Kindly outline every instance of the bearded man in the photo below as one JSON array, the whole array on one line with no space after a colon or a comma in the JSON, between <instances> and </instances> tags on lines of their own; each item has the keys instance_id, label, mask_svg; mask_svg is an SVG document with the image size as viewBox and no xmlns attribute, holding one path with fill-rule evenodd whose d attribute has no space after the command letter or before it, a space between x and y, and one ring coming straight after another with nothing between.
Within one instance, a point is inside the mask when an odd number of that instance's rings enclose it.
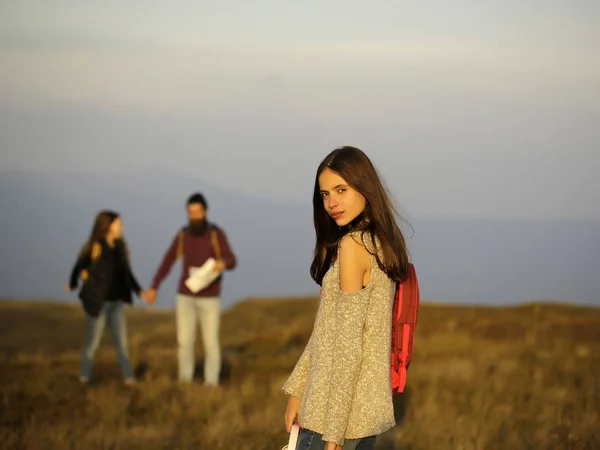
<instances>
[{"instance_id":1,"label":"bearded man","mask_svg":"<svg viewBox=\"0 0 600 450\"><path fill-rule=\"evenodd\" d=\"M169 273L175 261L182 257L182 269L176 299L176 319L178 350L178 368L179 382L190 383L194 376L195 357L196 323L200 325L205 353L204 374L204 383L209 386L218 386L221 366L221 351L219 337L221 306L220 296L223 271L235 269L236 258L230 247L224 231L207 220L208 205L204 196L200 193L193 193L187 202L188 225L182 228L177 234L166 252L149 289L145 293L145 298L150 304L154 303L160 284ZM207 269L212 272L207 285L198 284L194 279L195 271Z\"/></svg>"}]
</instances>

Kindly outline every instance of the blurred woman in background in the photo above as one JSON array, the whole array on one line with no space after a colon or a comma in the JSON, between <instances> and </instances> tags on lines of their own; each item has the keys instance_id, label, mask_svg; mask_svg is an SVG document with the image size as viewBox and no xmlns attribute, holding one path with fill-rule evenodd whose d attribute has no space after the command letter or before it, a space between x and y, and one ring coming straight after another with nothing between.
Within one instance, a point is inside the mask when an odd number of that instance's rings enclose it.
<instances>
[{"instance_id":1,"label":"blurred woman in background","mask_svg":"<svg viewBox=\"0 0 600 450\"><path fill-rule=\"evenodd\" d=\"M119 214L113 211L105 210L97 214L88 240L83 246L72 269L69 282L64 288L69 292L77 288L79 277L84 282L78 294L86 314L86 338L81 361L80 382L87 383L90 379L93 359L102 337L105 326L108 325L112 335L118 361L126 384L134 384L134 379L129 356L125 312L125 303L132 304L132 290L140 297L142 290L130 267L128 248L122 236L123 225Z\"/></svg>"}]
</instances>

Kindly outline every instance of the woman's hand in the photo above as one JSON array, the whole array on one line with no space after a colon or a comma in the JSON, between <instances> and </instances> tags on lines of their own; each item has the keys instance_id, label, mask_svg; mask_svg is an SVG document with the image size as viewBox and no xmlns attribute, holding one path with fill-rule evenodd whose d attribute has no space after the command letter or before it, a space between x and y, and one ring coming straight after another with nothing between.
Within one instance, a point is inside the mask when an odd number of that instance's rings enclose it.
<instances>
[{"instance_id":1,"label":"woman's hand","mask_svg":"<svg viewBox=\"0 0 600 450\"><path fill-rule=\"evenodd\" d=\"M290 395L288 401L287 408L285 413L285 417L286 431L290 433L293 425L297 418L300 407L300 399Z\"/></svg>"},{"instance_id":2,"label":"woman's hand","mask_svg":"<svg viewBox=\"0 0 600 450\"><path fill-rule=\"evenodd\" d=\"M69 293L72 291L72 290L69 284L65 284L64 287L65 291Z\"/></svg>"},{"instance_id":3,"label":"woman's hand","mask_svg":"<svg viewBox=\"0 0 600 450\"><path fill-rule=\"evenodd\" d=\"M342 447L332 442L327 442L325 448L325 450L342 450Z\"/></svg>"}]
</instances>

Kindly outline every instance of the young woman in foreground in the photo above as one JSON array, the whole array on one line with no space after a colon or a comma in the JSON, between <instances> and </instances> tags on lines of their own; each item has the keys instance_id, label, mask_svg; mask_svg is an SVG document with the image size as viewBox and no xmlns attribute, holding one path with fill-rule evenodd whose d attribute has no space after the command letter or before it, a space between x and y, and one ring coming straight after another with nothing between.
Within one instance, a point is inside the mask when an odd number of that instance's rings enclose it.
<instances>
[{"instance_id":1,"label":"young woman in foreground","mask_svg":"<svg viewBox=\"0 0 600 450\"><path fill-rule=\"evenodd\" d=\"M288 433L295 421L302 427L297 448L304 450L371 450L377 436L395 425L392 398L390 367L392 308L396 283L406 276L409 262L404 239L396 223L389 196L373 164L361 150L351 147L342 147L329 154L317 169L313 200L316 243L311 270L312 278L322 286L321 299L312 334L304 351L283 389L290 396L285 416Z\"/></svg>"},{"instance_id":2,"label":"young woman in foreground","mask_svg":"<svg viewBox=\"0 0 600 450\"><path fill-rule=\"evenodd\" d=\"M141 296L141 289L130 267L127 247L122 237L122 221L118 214L112 211L102 211L97 214L89 239L83 247L72 270L69 283L64 288L70 292L77 287L80 275L84 282L79 294L87 317L86 324L86 339L82 356L80 382L87 383L90 378L94 355L100 344L105 325L108 325L112 335L118 361L126 384L132 384L134 380L129 356L125 312L125 303L132 303L131 290Z\"/></svg>"}]
</instances>

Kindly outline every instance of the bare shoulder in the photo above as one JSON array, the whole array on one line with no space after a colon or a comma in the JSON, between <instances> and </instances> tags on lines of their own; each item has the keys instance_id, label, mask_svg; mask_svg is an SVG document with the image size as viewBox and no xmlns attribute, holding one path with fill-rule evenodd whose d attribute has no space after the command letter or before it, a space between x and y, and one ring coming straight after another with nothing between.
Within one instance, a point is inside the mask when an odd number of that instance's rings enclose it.
<instances>
[{"instance_id":1,"label":"bare shoulder","mask_svg":"<svg viewBox=\"0 0 600 450\"><path fill-rule=\"evenodd\" d=\"M369 260L369 253L360 234L356 233L350 234L343 237L339 245L339 257L341 262L345 261L357 263L359 262L368 264Z\"/></svg>"},{"instance_id":2,"label":"bare shoulder","mask_svg":"<svg viewBox=\"0 0 600 450\"><path fill-rule=\"evenodd\" d=\"M359 251L362 247L362 249L366 250L362 237L359 233L349 233L344 236L341 240L339 245L341 249L349 249L352 251Z\"/></svg>"},{"instance_id":3,"label":"bare shoulder","mask_svg":"<svg viewBox=\"0 0 600 450\"><path fill-rule=\"evenodd\" d=\"M352 293L362 290L364 283L364 276L370 267L370 261L369 254L359 234L350 234L343 237L339 245L339 262L340 288L342 292Z\"/></svg>"}]
</instances>

